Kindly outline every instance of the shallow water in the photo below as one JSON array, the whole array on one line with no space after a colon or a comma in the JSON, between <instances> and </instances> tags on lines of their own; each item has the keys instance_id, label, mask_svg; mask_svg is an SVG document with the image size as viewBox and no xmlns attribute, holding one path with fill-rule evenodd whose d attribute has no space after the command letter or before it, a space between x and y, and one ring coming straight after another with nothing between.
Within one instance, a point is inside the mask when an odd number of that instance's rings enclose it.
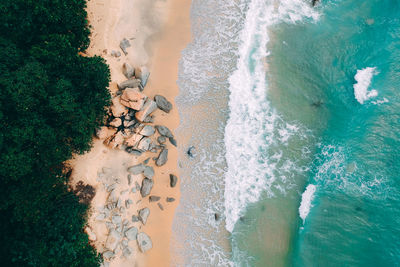
<instances>
[{"instance_id":1,"label":"shallow water","mask_svg":"<svg viewBox=\"0 0 400 267\"><path fill-rule=\"evenodd\" d=\"M279 1L259 0L228 1L194 0L192 8L192 25L194 40L183 53L180 68L179 84L181 93L178 99L182 122L179 133L187 146L194 144L198 149L198 157L189 160L185 155L185 147L181 147L182 175L182 199L174 223L174 231L181 234L174 240L176 252L184 257L176 266L397 266L400 257L399 222L400 204L398 178L400 164L398 148L400 141L399 121L400 49L400 2L393 0L380 1L376 0L360 1L350 0L324 1L312 9L309 3L299 0L283 0ZM215 221L214 213L222 215L221 220Z\"/></svg>"}]
</instances>

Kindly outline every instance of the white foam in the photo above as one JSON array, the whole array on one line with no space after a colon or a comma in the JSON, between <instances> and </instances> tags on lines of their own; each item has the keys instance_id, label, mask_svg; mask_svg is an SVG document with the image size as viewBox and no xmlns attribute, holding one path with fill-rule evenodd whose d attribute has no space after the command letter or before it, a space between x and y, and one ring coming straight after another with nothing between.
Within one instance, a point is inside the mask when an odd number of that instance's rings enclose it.
<instances>
[{"instance_id":1,"label":"white foam","mask_svg":"<svg viewBox=\"0 0 400 267\"><path fill-rule=\"evenodd\" d=\"M268 55L267 44L269 40L268 27L281 22L296 23L305 18L318 19L319 15L307 2L300 0L282 0L278 3L262 0L254 0L250 3L247 13L244 27L241 33L241 44L239 50L239 57L236 70L229 79L230 87L230 97L229 101L230 115L225 130L225 140L227 168L225 175L225 207L226 229L231 232L248 204L258 200L262 192L272 194L271 188L275 185L277 190L283 191L281 185L275 183L278 178L274 175L277 163L266 157L269 147L277 143L284 144L298 129L295 125L285 124L277 113L270 106L266 98L266 70L263 62ZM254 61L254 66L250 66L249 60Z\"/></svg>"},{"instance_id":2,"label":"white foam","mask_svg":"<svg viewBox=\"0 0 400 267\"><path fill-rule=\"evenodd\" d=\"M303 191L301 202L299 209L299 213L300 217L303 221L303 225L309 213L312 206L312 202L314 197L314 194L316 190L316 186L312 184L309 184L304 192Z\"/></svg>"},{"instance_id":3,"label":"white foam","mask_svg":"<svg viewBox=\"0 0 400 267\"><path fill-rule=\"evenodd\" d=\"M372 90L368 91L368 89L371 83L372 77L377 74L376 67L368 67L357 71L356 75L354 77L357 82L357 83L353 85L355 98L360 104L364 104L364 102L371 98L375 97L379 94L376 90Z\"/></svg>"}]
</instances>

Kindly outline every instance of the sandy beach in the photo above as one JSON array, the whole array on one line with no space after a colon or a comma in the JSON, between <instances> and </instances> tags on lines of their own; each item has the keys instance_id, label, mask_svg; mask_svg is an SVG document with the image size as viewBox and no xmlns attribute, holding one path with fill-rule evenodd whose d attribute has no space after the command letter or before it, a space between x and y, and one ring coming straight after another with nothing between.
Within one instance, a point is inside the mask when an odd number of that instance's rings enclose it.
<instances>
[{"instance_id":1,"label":"sandy beach","mask_svg":"<svg viewBox=\"0 0 400 267\"><path fill-rule=\"evenodd\" d=\"M96 55L104 57L110 66L111 74L110 92L114 97L118 89L116 85L126 79L122 72L122 63L130 63L133 67L145 65L149 68L151 74L143 93L151 99L157 94L164 95L174 106L169 113L159 110L154 111L155 119L153 125L164 125L173 131L179 126L179 115L174 100L179 92L176 82L178 73L178 64L182 50L190 40L190 1L180 0L157 1L141 0L119 0L115 1L93 0L88 2L87 12L92 33L90 46L86 53L91 56ZM121 199L125 200L130 199L134 202L126 211L125 219L130 221L132 215L137 215L137 211L145 207L150 208L150 215L145 226L138 222L132 224L142 232L146 233L152 238L153 248L145 253L141 253L135 241L129 241L129 246L135 250L130 257L122 257L120 253L110 262L110 266L169 266L171 256L169 247L172 223L175 209L179 203L179 177L177 187L171 188L169 174L179 175L177 164L177 148L167 142L168 154L168 163L158 168L151 159L159 154L147 152L138 157L119 149L111 149L103 144L103 140L94 137L93 147L89 153L77 156L68 163L74 168L70 179L72 184L82 181L93 186L96 190L96 195L92 201L88 224L92 231L96 235L96 239L93 243L99 252L103 253L108 231L104 223L95 219L99 209L104 206L107 200L108 193L98 178L100 174L119 179L118 188L121 192ZM159 202L149 202L148 197L142 199L139 193L123 192L129 188L127 167L143 162L146 158L150 158L148 165L155 168L154 185L150 195L162 197ZM120 58L111 55L111 51L120 51L119 47L120 41L124 38L128 39L131 45L127 50L127 55L121 52ZM142 175L135 175L132 182L141 184ZM166 202L167 197L175 198L174 202ZM162 204L163 210L159 208L158 203Z\"/></svg>"}]
</instances>

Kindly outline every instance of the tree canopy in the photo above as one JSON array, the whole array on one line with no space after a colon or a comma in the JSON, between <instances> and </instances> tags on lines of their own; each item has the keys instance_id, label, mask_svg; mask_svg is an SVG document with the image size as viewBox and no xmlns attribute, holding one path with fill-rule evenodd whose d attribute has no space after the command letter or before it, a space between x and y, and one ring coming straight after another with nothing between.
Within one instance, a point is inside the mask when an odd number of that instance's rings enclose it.
<instances>
[{"instance_id":1,"label":"tree canopy","mask_svg":"<svg viewBox=\"0 0 400 267\"><path fill-rule=\"evenodd\" d=\"M86 222L87 204L80 203L78 199L68 187L65 162L75 153L83 153L89 150L94 131L103 121L110 98L108 88L110 76L108 67L102 57L86 57L78 53L87 50L90 34L84 0L0 0L0 177L0 234L3 242L0 248L2 266L99 266L100 257L88 242L88 238L83 229Z\"/></svg>"}]
</instances>

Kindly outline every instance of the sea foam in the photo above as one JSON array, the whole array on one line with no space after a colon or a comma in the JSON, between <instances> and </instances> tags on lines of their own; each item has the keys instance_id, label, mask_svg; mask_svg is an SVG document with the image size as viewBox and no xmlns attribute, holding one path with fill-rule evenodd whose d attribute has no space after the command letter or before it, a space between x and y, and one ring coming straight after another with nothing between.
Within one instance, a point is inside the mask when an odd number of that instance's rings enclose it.
<instances>
[{"instance_id":1,"label":"sea foam","mask_svg":"<svg viewBox=\"0 0 400 267\"><path fill-rule=\"evenodd\" d=\"M376 90L372 90L368 91L368 89L371 83L372 77L377 74L376 67L368 67L357 71L356 75L354 77L357 83L353 85L355 98L360 104L364 104L364 102L378 95L378 93Z\"/></svg>"},{"instance_id":2,"label":"sea foam","mask_svg":"<svg viewBox=\"0 0 400 267\"><path fill-rule=\"evenodd\" d=\"M252 0L247 11L243 30L241 32L241 44L239 50L239 58L237 64L237 69L231 76L229 80L230 86L230 93L229 104L230 114L225 130L225 140L227 168L225 175L225 190L224 194L225 204L226 229L231 232L236 222L242 215L248 204L257 201L263 192L271 196L273 186L277 190L283 191L281 184L277 184L277 180L285 177L276 175L277 165L282 163L273 159L279 157L280 152L271 152L270 146L284 145L294 133L298 130L297 126L285 123L279 115L270 105L266 97L267 85L266 77L265 58L270 54L267 50L267 44L269 40L268 27L282 22L289 23L297 23L306 18L317 21L319 14L309 4L301 0L283 0L278 3L262 0ZM288 163L287 166L294 165Z\"/></svg>"},{"instance_id":3,"label":"sea foam","mask_svg":"<svg viewBox=\"0 0 400 267\"><path fill-rule=\"evenodd\" d=\"M316 190L316 186L312 184L309 184L304 192L303 191L301 203L299 209L299 213L300 217L303 221L303 225L305 222L306 218L308 215L312 206L312 202L314 197L314 194Z\"/></svg>"}]
</instances>

